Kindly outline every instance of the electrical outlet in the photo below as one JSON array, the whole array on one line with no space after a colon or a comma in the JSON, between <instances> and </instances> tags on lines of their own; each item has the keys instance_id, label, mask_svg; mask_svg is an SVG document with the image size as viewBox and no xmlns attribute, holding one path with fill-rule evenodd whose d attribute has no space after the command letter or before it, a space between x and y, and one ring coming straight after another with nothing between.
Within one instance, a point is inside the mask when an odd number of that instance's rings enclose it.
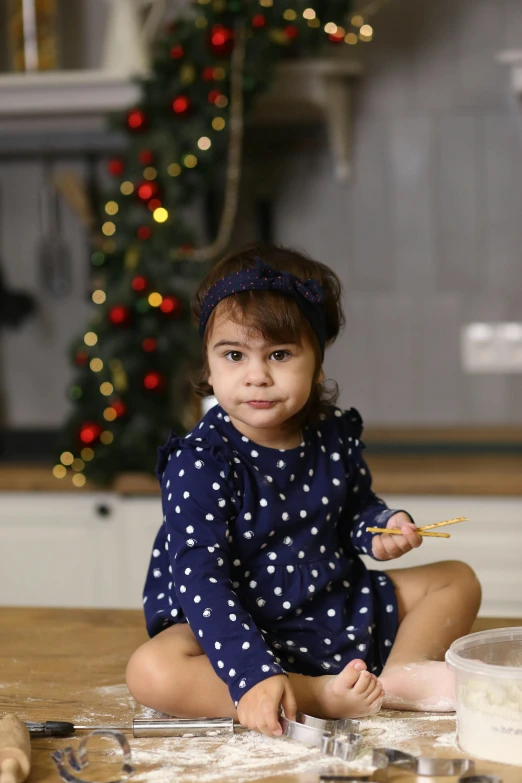
<instances>
[{"instance_id":1,"label":"electrical outlet","mask_svg":"<svg viewBox=\"0 0 522 783\"><path fill-rule=\"evenodd\" d=\"M522 373L522 323L512 322L502 322L498 323L472 323L463 327L461 334L461 353L463 368L470 373Z\"/></svg>"}]
</instances>

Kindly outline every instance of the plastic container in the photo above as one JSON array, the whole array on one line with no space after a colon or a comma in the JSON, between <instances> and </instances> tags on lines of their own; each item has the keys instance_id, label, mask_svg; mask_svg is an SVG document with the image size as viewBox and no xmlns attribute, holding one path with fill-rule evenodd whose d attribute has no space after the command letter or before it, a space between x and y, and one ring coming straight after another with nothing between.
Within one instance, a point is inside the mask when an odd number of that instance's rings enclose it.
<instances>
[{"instance_id":1,"label":"plastic container","mask_svg":"<svg viewBox=\"0 0 522 783\"><path fill-rule=\"evenodd\" d=\"M522 627L483 631L463 637L454 642L446 654L446 661L456 679L457 736L459 744L463 751L479 759L522 766Z\"/></svg>"}]
</instances>

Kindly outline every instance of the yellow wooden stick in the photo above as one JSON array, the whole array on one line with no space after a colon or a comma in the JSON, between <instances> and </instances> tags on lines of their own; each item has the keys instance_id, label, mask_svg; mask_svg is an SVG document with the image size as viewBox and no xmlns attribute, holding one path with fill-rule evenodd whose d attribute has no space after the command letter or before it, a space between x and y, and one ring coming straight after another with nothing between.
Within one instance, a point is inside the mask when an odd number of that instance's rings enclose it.
<instances>
[{"instance_id":1,"label":"yellow wooden stick","mask_svg":"<svg viewBox=\"0 0 522 783\"><path fill-rule=\"evenodd\" d=\"M459 523L463 521L469 521L468 517L458 517L436 523L431 524L420 527L416 530L423 531Z\"/></svg>"},{"instance_id":2,"label":"yellow wooden stick","mask_svg":"<svg viewBox=\"0 0 522 783\"><path fill-rule=\"evenodd\" d=\"M366 530L368 532L384 534L398 535L402 535L402 531L399 529L386 529L375 527L367 527ZM429 532L425 532L419 527L416 531L419 535L423 536L436 537L449 538L451 534L447 533Z\"/></svg>"}]
</instances>

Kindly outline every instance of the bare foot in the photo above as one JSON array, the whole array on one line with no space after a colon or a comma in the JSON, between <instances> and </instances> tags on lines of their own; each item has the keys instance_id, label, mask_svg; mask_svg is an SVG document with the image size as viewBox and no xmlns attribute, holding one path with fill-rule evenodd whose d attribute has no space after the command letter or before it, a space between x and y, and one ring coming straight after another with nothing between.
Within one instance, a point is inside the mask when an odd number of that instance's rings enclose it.
<instances>
[{"instance_id":1,"label":"bare foot","mask_svg":"<svg viewBox=\"0 0 522 783\"><path fill-rule=\"evenodd\" d=\"M366 670L366 664L361 660L357 659L352 661L337 675L324 675L313 679L317 700L321 706L324 717L334 719L363 717L376 712L380 709L384 695L383 687L375 676Z\"/></svg>"},{"instance_id":2,"label":"bare foot","mask_svg":"<svg viewBox=\"0 0 522 783\"><path fill-rule=\"evenodd\" d=\"M385 694L383 704L384 708L405 710L450 712L455 710L455 695L454 676L444 662L432 661L419 661L399 665L385 666L379 679L384 688Z\"/></svg>"}]
</instances>

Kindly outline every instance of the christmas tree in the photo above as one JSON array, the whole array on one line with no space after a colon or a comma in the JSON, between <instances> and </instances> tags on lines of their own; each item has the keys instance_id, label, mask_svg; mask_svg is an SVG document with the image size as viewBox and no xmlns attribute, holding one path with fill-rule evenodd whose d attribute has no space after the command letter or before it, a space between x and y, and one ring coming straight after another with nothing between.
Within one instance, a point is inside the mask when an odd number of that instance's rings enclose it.
<instances>
[{"instance_id":1,"label":"christmas tree","mask_svg":"<svg viewBox=\"0 0 522 783\"><path fill-rule=\"evenodd\" d=\"M87 478L106 485L118 471L154 471L157 447L165 441L171 428L181 434L194 424L199 414L191 403L189 374L200 361L200 345L195 326L191 324L189 304L192 292L210 264L226 249L235 217L244 119L257 94L268 88L276 64L283 58L307 56L322 50L371 39L371 28L346 0L200 0L166 29L164 37L156 43L150 76L141 80L141 101L113 122L128 135L126 154L108 163L113 185L99 208L103 215L100 238L92 254L95 314L71 349L76 375L68 393L74 407L62 433L59 463L52 469L57 479L70 475L75 486L82 487ZM184 218L183 209L209 190L224 193L219 233L212 245L202 248Z\"/></svg>"}]
</instances>

